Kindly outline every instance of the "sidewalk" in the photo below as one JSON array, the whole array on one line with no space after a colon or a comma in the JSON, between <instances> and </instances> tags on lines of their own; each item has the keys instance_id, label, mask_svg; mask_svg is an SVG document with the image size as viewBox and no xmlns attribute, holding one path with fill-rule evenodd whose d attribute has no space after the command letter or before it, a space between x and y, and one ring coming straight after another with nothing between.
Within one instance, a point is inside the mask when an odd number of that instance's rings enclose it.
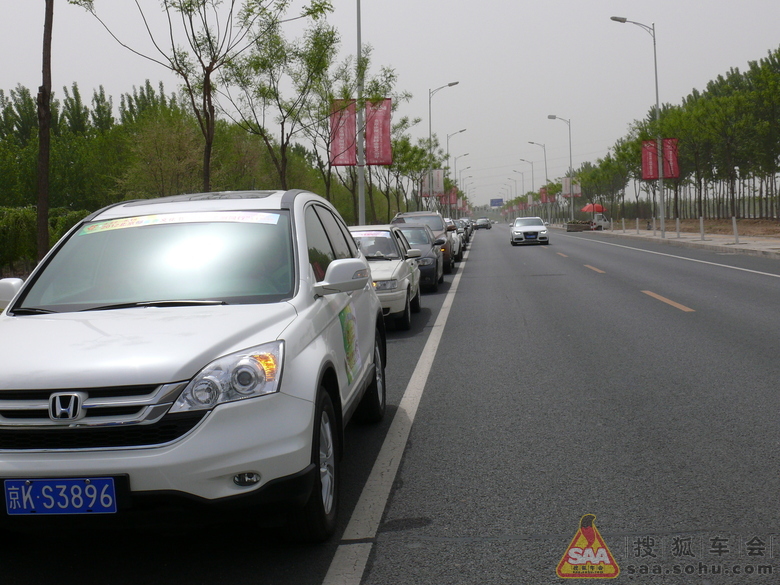
<instances>
[{"instance_id":1,"label":"sidewalk","mask_svg":"<svg viewBox=\"0 0 780 585\"><path fill-rule=\"evenodd\" d=\"M597 232L577 232L582 234L595 233L625 238L648 240L675 246L701 248L727 254L738 254L758 256L780 260L780 238L744 236L740 235L736 239L733 234L704 234L704 241L699 233L681 232L679 239L673 224L671 230L667 227L665 238L661 238L661 232L658 228L656 231L643 229L637 231L635 227L623 229L616 224L614 230L608 230ZM554 225L565 232L565 226Z\"/></svg>"}]
</instances>

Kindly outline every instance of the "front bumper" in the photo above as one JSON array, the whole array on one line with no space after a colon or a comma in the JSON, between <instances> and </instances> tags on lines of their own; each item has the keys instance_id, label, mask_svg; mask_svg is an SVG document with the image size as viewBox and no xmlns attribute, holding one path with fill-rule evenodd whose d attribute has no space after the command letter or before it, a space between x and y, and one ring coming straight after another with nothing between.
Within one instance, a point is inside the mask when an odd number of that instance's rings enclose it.
<instances>
[{"instance_id":1,"label":"front bumper","mask_svg":"<svg viewBox=\"0 0 780 585\"><path fill-rule=\"evenodd\" d=\"M273 492L272 486L287 478L310 474L314 406L311 402L281 393L222 405L208 415L193 429L180 439L166 445L132 448L93 449L89 450L0 451L0 479L12 479L125 476L129 486L130 499L161 494L197 501L213 502L255 497L262 500L261 494ZM236 475L250 472L260 474L260 482L252 486L237 486L233 480ZM302 496L291 489L290 498L298 502Z\"/></svg>"},{"instance_id":2,"label":"front bumper","mask_svg":"<svg viewBox=\"0 0 780 585\"><path fill-rule=\"evenodd\" d=\"M406 305L406 290L400 288L392 291L387 291L377 292L377 295L381 304L384 316L390 316L402 313L405 311Z\"/></svg>"},{"instance_id":3,"label":"front bumper","mask_svg":"<svg viewBox=\"0 0 780 585\"><path fill-rule=\"evenodd\" d=\"M545 232L527 231L525 232L511 232L510 238L511 244L522 244L545 243L549 242L549 235Z\"/></svg>"}]
</instances>

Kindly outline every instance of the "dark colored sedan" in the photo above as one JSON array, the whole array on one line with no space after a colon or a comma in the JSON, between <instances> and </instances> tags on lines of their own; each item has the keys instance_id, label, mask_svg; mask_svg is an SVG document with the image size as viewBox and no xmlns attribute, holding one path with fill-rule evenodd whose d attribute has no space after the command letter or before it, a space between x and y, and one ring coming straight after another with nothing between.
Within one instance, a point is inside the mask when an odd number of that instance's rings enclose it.
<instances>
[{"instance_id":1,"label":"dark colored sedan","mask_svg":"<svg viewBox=\"0 0 780 585\"><path fill-rule=\"evenodd\" d=\"M399 227L411 246L421 251L422 255L418 260L418 265L420 272L420 285L426 289L434 292L438 291L438 286L443 280L444 263L442 249L444 239L436 239L433 232L429 226L422 224L400 224Z\"/></svg>"}]
</instances>

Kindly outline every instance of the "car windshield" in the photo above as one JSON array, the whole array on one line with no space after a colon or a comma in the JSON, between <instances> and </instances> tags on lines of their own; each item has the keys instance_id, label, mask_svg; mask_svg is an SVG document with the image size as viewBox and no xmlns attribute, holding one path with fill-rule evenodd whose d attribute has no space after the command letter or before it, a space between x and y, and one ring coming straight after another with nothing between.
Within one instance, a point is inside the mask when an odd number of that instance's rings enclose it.
<instances>
[{"instance_id":1,"label":"car windshield","mask_svg":"<svg viewBox=\"0 0 780 585\"><path fill-rule=\"evenodd\" d=\"M419 223L427 225L435 232L441 232L445 231L445 227L443 219L440 215L422 215L406 216L400 219L402 222L409 223Z\"/></svg>"},{"instance_id":2,"label":"car windshield","mask_svg":"<svg viewBox=\"0 0 780 585\"><path fill-rule=\"evenodd\" d=\"M368 259L399 259L400 255L397 246L394 241L392 235L389 231L361 231L352 233L353 237L361 250Z\"/></svg>"},{"instance_id":3,"label":"car windshield","mask_svg":"<svg viewBox=\"0 0 780 585\"><path fill-rule=\"evenodd\" d=\"M212 301L231 304L276 302L292 295L294 267L289 216L285 213L251 211L165 214L101 221L86 224L69 238L39 275L15 310L43 309L60 312L152 304L182 304Z\"/></svg>"},{"instance_id":4,"label":"car windshield","mask_svg":"<svg viewBox=\"0 0 780 585\"><path fill-rule=\"evenodd\" d=\"M519 218L514 221L514 226L518 227L531 226L544 226L544 222L538 218Z\"/></svg>"},{"instance_id":5,"label":"car windshield","mask_svg":"<svg viewBox=\"0 0 780 585\"><path fill-rule=\"evenodd\" d=\"M411 245L431 245L432 243L425 229L409 227L411 228L402 228L401 230Z\"/></svg>"}]
</instances>

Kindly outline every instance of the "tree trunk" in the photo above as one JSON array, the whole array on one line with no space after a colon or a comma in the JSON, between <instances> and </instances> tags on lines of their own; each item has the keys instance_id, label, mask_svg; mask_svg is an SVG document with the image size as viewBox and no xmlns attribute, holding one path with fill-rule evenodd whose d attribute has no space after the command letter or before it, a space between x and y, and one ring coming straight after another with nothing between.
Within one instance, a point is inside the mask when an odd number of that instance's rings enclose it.
<instances>
[{"instance_id":1,"label":"tree trunk","mask_svg":"<svg viewBox=\"0 0 780 585\"><path fill-rule=\"evenodd\" d=\"M52 37L54 0L46 0L43 45L42 71L43 75L42 84L39 88L37 99L39 145L37 172L37 253L38 261L42 260L49 249L49 233L48 226L49 204L49 170L50 148L51 106L51 43Z\"/></svg>"}]
</instances>

